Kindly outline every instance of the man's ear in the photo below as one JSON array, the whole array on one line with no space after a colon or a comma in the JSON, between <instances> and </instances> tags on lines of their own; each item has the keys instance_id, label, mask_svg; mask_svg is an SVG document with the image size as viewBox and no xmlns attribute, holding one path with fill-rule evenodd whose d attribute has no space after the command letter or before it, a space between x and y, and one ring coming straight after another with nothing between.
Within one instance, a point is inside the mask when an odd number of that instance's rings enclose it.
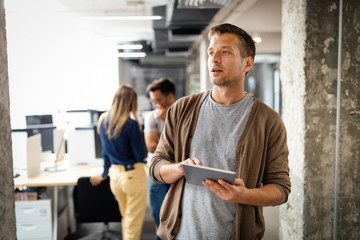
<instances>
[{"instance_id":1,"label":"man's ear","mask_svg":"<svg viewBox=\"0 0 360 240\"><path fill-rule=\"evenodd\" d=\"M247 57L243 60L245 60L245 69L244 67L245 72L249 72L252 67L254 63L254 59L250 56L248 57Z\"/></svg>"}]
</instances>

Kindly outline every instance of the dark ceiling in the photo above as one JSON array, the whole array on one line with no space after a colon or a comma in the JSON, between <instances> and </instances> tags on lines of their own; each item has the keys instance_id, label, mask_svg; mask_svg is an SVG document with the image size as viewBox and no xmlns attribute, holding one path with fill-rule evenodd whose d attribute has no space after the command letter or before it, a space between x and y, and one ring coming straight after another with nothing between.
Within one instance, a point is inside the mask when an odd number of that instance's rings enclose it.
<instances>
[{"instance_id":1,"label":"dark ceiling","mask_svg":"<svg viewBox=\"0 0 360 240\"><path fill-rule=\"evenodd\" d=\"M195 40L200 39L202 31L207 27L220 8L225 6L230 1L217 1L221 3L217 4L210 0L201 2L201 4L189 5L186 0L175 0L174 2L167 5L152 7L152 15L159 15L163 17L163 19L153 21L154 39L152 42L147 42L145 47L147 56L143 59L137 60L139 63L148 64L166 64L164 63L184 64L184 60L191 55L191 48ZM193 4L198 1L192 1Z\"/></svg>"}]
</instances>

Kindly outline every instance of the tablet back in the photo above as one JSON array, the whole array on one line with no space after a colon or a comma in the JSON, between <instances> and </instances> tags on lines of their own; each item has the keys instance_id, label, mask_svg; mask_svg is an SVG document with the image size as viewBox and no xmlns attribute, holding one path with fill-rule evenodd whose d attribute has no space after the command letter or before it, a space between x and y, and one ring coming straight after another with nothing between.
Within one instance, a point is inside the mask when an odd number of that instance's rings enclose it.
<instances>
[{"instance_id":1,"label":"tablet back","mask_svg":"<svg viewBox=\"0 0 360 240\"><path fill-rule=\"evenodd\" d=\"M202 183L203 180L210 179L216 181L219 179L222 179L232 184L234 184L235 179L236 175L236 172L229 171L225 170L202 166L196 165L187 164L183 164L184 173L185 173L186 182L190 184L201 186L205 186Z\"/></svg>"}]
</instances>

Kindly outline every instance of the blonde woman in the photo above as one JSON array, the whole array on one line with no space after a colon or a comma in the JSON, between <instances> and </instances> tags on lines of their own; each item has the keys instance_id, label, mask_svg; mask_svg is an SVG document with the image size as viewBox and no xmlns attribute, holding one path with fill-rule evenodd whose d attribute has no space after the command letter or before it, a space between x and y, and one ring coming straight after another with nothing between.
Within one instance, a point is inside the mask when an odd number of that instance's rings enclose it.
<instances>
[{"instance_id":1,"label":"blonde woman","mask_svg":"<svg viewBox=\"0 0 360 240\"><path fill-rule=\"evenodd\" d=\"M111 167L110 174L110 188L118 203L122 217L122 236L124 240L140 239L146 209L147 191L147 178L144 166L144 159L146 156L144 140L140 127L137 111L137 95L133 88L123 85L121 85L116 92L112 104L111 109L100 116L98 124L98 130L102 144L104 164L104 170L102 175L95 176L90 178L92 185L97 185L108 176L109 168ZM129 116L132 114L134 119Z\"/></svg>"}]
</instances>

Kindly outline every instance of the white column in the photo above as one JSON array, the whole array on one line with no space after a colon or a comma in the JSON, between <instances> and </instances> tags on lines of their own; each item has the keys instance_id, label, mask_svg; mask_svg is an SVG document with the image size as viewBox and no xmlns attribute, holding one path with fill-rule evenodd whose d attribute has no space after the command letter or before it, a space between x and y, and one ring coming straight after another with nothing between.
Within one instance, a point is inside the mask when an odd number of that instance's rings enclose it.
<instances>
[{"instance_id":1,"label":"white column","mask_svg":"<svg viewBox=\"0 0 360 240\"><path fill-rule=\"evenodd\" d=\"M207 54L208 42L206 39L202 39L200 43L199 49L200 69L200 91L202 92L212 88L212 85L209 79L208 69L207 62L208 57Z\"/></svg>"}]
</instances>

